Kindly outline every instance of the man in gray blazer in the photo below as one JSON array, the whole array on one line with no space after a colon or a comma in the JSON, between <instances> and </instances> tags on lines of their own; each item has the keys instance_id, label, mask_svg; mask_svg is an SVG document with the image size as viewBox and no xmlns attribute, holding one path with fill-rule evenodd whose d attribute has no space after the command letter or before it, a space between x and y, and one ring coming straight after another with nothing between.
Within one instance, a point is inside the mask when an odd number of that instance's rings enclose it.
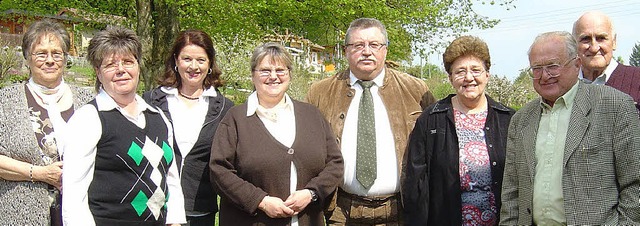
<instances>
[{"instance_id":1,"label":"man in gray blazer","mask_svg":"<svg viewBox=\"0 0 640 226\"><path fill-rule=\"evenodd\" d=\"M590 85L577 81L581 61L577 56L577 44L569 32L550 32L539 35L530 47L529 56L534 88L541 98L531 101L513 116L509 128L502 194L501 225L541 225L558 224L581 225L627 225L640 223L640 121L632 97L607 86Z\"/></svg>"}]
</instances>

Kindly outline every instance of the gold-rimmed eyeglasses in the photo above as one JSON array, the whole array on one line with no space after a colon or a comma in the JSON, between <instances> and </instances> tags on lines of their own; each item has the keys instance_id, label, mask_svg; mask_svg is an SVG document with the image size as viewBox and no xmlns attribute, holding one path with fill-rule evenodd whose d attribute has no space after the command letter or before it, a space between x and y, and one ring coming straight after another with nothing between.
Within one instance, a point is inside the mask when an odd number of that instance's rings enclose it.
<instances>
[{"instance_id":1,"label":"gold-rimmed eyeglasses","mask_svg":"<svg viewBox=\"0 0 640 226\"><path fill-rule=\"evenodd\" d=\"M40 62L45 62L50 55L54 61L59 62L64 60L65 56L66 55L62 52L38 52L30 54L35 57L35 61Z\"/></svg>"},{"instance_id":2,"label":"gold-rimmed eyeglasses","mask_svg":"<svg viewBox=\"0 0 640 226\"><path fill-rule=\"evenodd\" d=\"M561 69L577 58L578 57L574 57L561 64L554 63L554 64L543 65L530 67L530 76L534 79L540 79L544 73L545 71L549 76L551 78L557 77L560 75Z\"/></svg>"}]
</instances>

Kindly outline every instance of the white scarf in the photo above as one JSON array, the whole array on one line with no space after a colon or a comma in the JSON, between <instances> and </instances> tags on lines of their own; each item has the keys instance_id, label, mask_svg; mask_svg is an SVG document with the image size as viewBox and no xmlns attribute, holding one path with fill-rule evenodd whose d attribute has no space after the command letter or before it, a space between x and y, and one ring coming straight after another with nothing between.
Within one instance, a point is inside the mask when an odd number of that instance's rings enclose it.
<instances>
[{"instance_id":1,"label":"white scarf","mask_svg":"<svg viewBox=\"0 0 640 226\"><path fill-rule=\"evenodd\" d=\"M58 108L58 102L60 102L67 90L70 90L69 86L65 83L63 78L59 85L53 88L48 88L44 86L38 84L33 81L33 78L30 78L27 85L31 91L35 94L41 99L48 114L49 119L54 129L53 135L55 137L58 154L61 160L64 152L62 147L64 146L64 136L66 127L66 123L63 119Z\"/></svg>"}]
</instances>

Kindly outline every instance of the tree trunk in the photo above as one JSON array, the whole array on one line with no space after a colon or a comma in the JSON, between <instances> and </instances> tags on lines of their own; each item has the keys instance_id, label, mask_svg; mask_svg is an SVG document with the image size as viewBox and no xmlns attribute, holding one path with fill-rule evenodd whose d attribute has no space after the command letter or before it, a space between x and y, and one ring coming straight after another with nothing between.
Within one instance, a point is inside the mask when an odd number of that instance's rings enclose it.
<instances>
[{"instance_id":1,"label":"tree trunk","mask_svg":"<svg viewBox=\"0 0 640 226\"><path fill-rule=\"evenodd\" d=\"M179 31L179 22L177 17L178 13L177 8L172 6L170 2L165 0L137 0L137 9L138 13L137 28L137 33L143 45L143 59L141 67L141 73L142 91L152 90L156 85L156 79L162 73L164 62L169 53L174 38Z\"/></svg>"}]
</instances>

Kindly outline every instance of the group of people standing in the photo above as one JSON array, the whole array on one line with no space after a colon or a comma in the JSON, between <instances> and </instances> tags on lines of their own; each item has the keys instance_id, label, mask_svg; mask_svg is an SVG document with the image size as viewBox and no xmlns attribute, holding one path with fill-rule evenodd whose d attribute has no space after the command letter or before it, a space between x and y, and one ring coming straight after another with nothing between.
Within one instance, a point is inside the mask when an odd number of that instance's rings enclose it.
<instances>
[{"instance_id":1,"label":"group of people standing","mask_svg":"<svg viewBox=\"0 0 640 226\"><path fill-rule=\"evenodd\" d=\"M600 12L588 12L575 22L573 32L550 32L539 35L529 49L530 72L538 97L517 112L491 98L484 91L490 79L491 60L487 44L475 36L462 36L452 41L443 54L444 67L455 93L437 102L423 81L385 65L389 42L385 26L374 18L355 19L347 29L344 47L349 68L311 85L304 103L286 95L294 75L293 58L282 45L270 42L256 47L250 60L251 79L255 89L244 104L236 105L216 89L223 84L211 37L199 30L185 30L177 36L158 82L159 86L141 95L136 94L143 48L134 31L119 27L108 27L90 40L87 58L96 73L96 93L64 83L63 73L69 48L69 36L61 25L45 20L33 23L24 35L22 47L31 74L28 82L0 88L0 224L22 225L213 225L219 211L219 225L485 225L640 224L640 107L640 69L621 65L611 59L616 36L609 18Z\"/></svg>"}]
</instances>

